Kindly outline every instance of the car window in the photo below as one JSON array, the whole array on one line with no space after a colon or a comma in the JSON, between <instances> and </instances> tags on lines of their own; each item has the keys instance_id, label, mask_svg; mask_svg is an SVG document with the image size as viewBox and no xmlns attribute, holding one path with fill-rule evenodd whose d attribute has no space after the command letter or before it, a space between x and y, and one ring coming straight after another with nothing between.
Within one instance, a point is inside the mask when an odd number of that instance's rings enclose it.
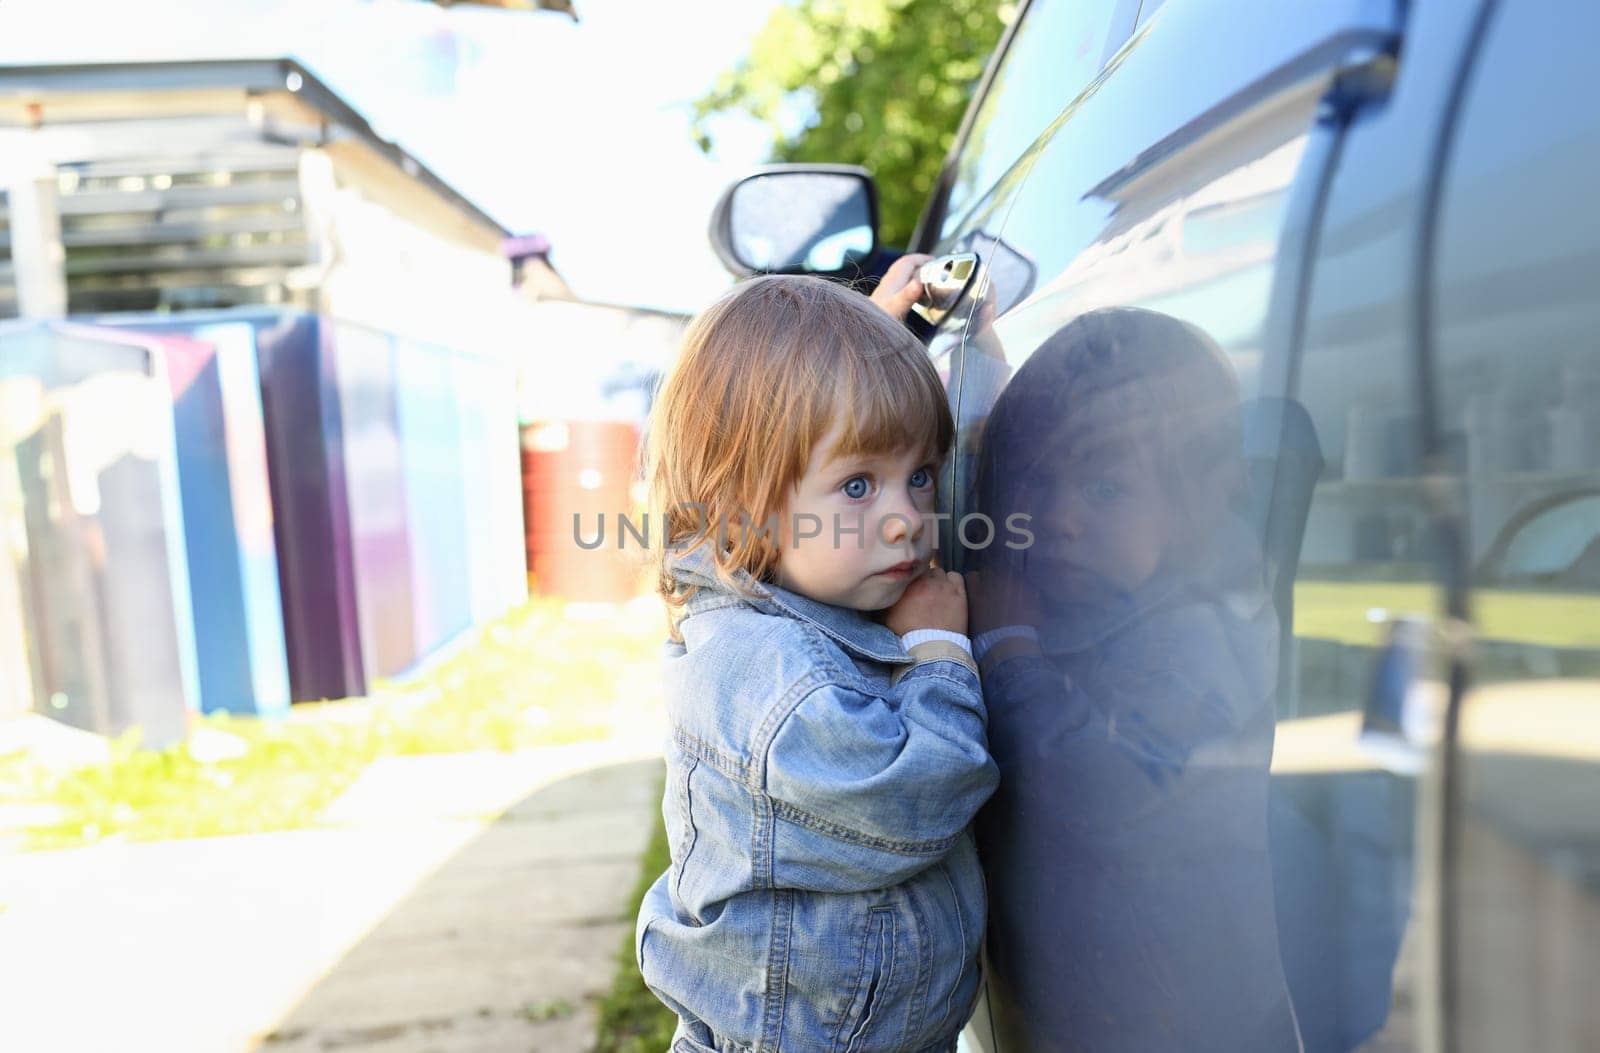
<instances>
[{"instance_id":1,"label":"car window","mask_svg":"<svg viewBox=\"0 0 1600 1053\"><path fill-rule=\"evenodd\" d=\"M1450 921L1456 955L1450 966L1456 994L1448 1026L1455 1047L1468 1052L1532 1045L1551 1049L1592 1047L1600 1030L1594 978L1600 974L1600 342L1600 231L1590 177L1600 163L1600 115L1593 107L1549 105L1592 82L1592 59L1584 42L1600 32L1600 7L1575 4L1558 21L1509 5L1499 10L1471 76L1440 203L1437 254L1437 417L1455 452L1472 566L1470 615L1475 639L1460 714L1458 811L1450 817L1461 877Z\"/></svg>"},{"instance_id":2,"label":"car window","mask_svg":"<svg viewBox=\"0 0 1600 1053\"><path fill-rule=\"evenodd\" d=\"M1484 578L1503 583L1520 581L1589 586L1600 585L1594 574L1600 565L1600 523L1600 495L1580 496L1558 495L1549 505L1515 521L1502 532L1500 559L1486 558L1483 567Z\"/></svg>"},{"instance_id":3,"label":"car window","mask_svg":"<svg viewBox=\"0 0 1600 1053\"><path fill-rule=\"evenodd\" d=\"M969 209L1001 176L1078 91L1090 81L1107 57L1108 47L1125 37L1130 14L1128 0L1036 0L1029 4L980 105L957 158L939 232L941 240L959 228Z\"/></svg>"}]
</instances>

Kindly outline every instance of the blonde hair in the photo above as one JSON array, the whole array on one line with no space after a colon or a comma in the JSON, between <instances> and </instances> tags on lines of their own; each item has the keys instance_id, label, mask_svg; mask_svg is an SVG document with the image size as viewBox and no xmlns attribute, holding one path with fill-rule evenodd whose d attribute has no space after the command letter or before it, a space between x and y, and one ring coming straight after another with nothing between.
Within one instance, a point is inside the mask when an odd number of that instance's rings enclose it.
<instances>
[{"instance_id":1,"label":"blonde hair","mask_svg":"<svg viewBox=\"0 0 1600 1053\"><path fill-rule=\"evenodd\" d=\"M833 454L840 457L892 453L920 446L941 459L953 441L954 424L942 383L923 346L901 325L860 293L814 276L767 275L741 282L693 319L654 400L643 458L652 531L661 530L650 550L659 593L668 605L669 636L678 641L682 606L697 589L673 579L667 564L675 545L687 552L724 530L726 549L714 544L715 575L730 591L741 591L734 578L739 569L765 581L779 562L775 539L755 529L780 512L802 477L814 447L842 412L844 425Z\"/></svg>"}]
</instances>

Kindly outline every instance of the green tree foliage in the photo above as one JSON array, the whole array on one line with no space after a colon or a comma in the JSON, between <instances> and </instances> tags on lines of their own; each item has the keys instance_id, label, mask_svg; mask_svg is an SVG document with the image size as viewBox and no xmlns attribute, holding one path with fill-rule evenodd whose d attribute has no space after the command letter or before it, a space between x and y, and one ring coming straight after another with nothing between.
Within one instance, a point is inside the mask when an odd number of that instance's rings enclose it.
<instances>
[{"instance_id":1,"label":"green tree foliage","mask_svg":"<svg viewBox=\"0 0 1600 1053\"><path fill-rule=\"evenodd\" d=\"M745 59L721 75L714 89L695 103L695 131L701 150L711 150L708 120L721 113L744 112L766 122L775 132L771 160L786 162L833 162L862 164L874 174L879 193L882 243L897 246L907 245L925 199L934 185L969 98L1015 5L997 0L791 0L773 11Z\"/></svg>"}]
</instances>

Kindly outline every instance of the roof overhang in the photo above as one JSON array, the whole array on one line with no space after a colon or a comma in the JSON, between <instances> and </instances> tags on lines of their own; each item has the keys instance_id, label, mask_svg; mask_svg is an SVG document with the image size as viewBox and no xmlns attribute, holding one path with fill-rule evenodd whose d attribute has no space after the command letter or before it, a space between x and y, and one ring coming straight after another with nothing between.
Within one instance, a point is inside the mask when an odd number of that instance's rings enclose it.
<instances>
[{"instance_id":1,"label":"roof overhang","mask_svg":"<svg viewBox=\"0 0 1600 1053\"><path fill-rule=\"evenodd\" d=\"M365 118L306 67L292 58L191 61L106 63L70 65L0 66L0 129L26 129L90 123L114 123L152 118L242 114L259 129L264 141L316 147L354 140L431 191L470 221L503 238L512 233L394 141L380 137Z\"/></svg>"}]
</instances>

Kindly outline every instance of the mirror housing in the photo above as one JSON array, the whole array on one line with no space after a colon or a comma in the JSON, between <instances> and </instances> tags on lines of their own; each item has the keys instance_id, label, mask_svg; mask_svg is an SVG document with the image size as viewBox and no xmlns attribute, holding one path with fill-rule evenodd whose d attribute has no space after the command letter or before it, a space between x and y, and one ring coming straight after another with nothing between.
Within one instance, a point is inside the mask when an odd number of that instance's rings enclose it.
<instances>
[{"instance_id":1,"label":"mirror housing","mask_svg":"<svg viewBox=\"0 0 1600 1053\"><path fill-rule=\"evenodd\" d=\"M734 182L724 191L713 210L709 232L712 245L724 266L738 278L764 273L812 274L825 277L858 277L868 272L870 260L878 254L878 210L875 186L868 171L857 166L814 164L781 164L764 166Z\"/></svg>"}]
</instances>

